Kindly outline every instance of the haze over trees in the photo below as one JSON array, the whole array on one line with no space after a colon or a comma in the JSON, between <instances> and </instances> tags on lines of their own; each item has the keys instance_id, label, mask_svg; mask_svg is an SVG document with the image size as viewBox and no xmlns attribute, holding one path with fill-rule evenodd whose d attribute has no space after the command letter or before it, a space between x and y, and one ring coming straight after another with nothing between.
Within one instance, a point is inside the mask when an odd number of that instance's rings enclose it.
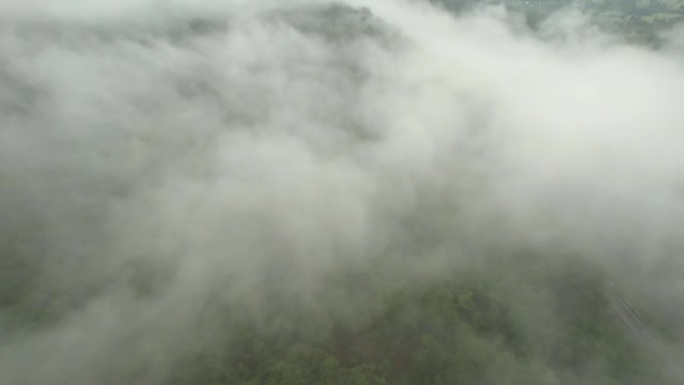
<instances>
[{"instance_id":1,"label":"haze over trees","mask_svg":"<svg viewBox=\"0 0 684 385\"><path fill-rule=\"evenodd\" d=\"M352 0L336 2L305 0L284 4L272 1L115 1L0 1L0 385L220 385L418 385L497 384L679 385L684 379L679 363L684 356L683 217L684 41L676 26L683 9L676 1L598 2L510 1L501 6L461 1Z\"/></svg>"}]
</instances>

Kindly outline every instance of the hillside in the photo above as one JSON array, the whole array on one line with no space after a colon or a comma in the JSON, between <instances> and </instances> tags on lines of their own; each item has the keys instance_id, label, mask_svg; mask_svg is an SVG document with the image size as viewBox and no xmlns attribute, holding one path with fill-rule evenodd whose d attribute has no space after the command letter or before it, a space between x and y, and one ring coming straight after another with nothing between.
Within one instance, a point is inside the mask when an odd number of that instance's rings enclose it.
<instances>
[{"instance_id":1,"label":"hillside","mask_svg":"<svg viewBox=\"0 0 684 385\"><path fill-rule=\"evenodd\" d=\"M171 376L170 384L292 385L322 383L339 385L500 384L662 384L656 358L642 348L612 310L603 291L601 273L577 259L561 257L562 263L552 266L547 263L549 256L520 255L516 257L500 255L497 259L504 262L500 272L465 270L432 282L418 285L383 275L382 270L362 270L328 278L314 296L290 298L285 302L296 305L285 308L278 306L284 299L276 287L264 301L273 305L262 310L260 315L234 317L245 312L225 305L218 310L212 306L208 310L224 331L212 337L211 347L185 359ZM538 266L532 274L525 270L534 265Z\"/></svg>"}]
</instances>

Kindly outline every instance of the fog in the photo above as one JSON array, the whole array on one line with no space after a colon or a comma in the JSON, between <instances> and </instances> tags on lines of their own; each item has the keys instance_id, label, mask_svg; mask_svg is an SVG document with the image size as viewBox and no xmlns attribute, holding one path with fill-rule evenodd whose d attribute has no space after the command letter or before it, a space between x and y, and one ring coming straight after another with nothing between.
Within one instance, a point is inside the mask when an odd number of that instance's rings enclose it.
<instances>
[{"instance_id":1,"label":"fog","mask_svg":"<svg viewBox=\"0 0 684 385\"><path fill-rule=\"evenodd\" d=\"M555 15L532 32L521 18L499 7L479 8L459 17L429 3L397 0L342 1L329 8L324 1L177 1L1 1L0 6L0 264L0 384L161 384L176 359L212 340L212 323L199 316L209 301L239 303L244 311L263 315L271 290L314 297L331 271L375 264L392 255L386 268L398 276L425 281L467 264L487 264L487 250L520 246L569 249L598 265L646 313L668 325L680 339L657 341L668 359L677 360L684 323L684 214L684 42L681 33L672 32L662 49L644 48L605 34L574 10Z\"/></svg>"}]
</instances>

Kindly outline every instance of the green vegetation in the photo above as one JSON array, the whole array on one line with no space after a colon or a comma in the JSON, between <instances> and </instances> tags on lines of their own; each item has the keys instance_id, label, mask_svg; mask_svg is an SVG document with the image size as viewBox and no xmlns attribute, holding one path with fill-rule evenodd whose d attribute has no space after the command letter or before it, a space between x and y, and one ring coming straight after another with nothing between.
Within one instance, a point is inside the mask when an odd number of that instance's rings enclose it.
<instances>
[{"instance_id":1,"label":"green vegetation","mask_svg":"<svg viewBox=\"0 0 684 385\"><path fill-rule=\"evenodd\" d=\"M511 11L524 14L532 28L536 28L548 17L554 13L566 9L578 9L592 17L594 24L612 33L616 33L631 41L651 45L658 45L661 39L660 35L663 31L676 25L684 20L684 1L680 0L430 0L441 5L452 11L457 12L467 11L484 4L503 4Z\"/></svg>"},{"instance_id":2,"label":"green vegetation","mask_svg":"<svg viewBox=\"0 0 684 385\"><path fill-rule=\"evenodd\" d=\"M183 356L163 382L170 385L281 385L316 384L342 385L501 384L658 384L657 368L627 332L613 313L603 292L603 276L598 268L577 257L541 253L503 251L492 257L482 257L425 279L399 273L386 267L396 265L391 257L380 258L371 266L364 264L344 270L336 269L317 278L314 287L294 288L291 279L264 278L258 291L231 301L216 295L203 308L192 334L182 338L190 344L180 348L191 353ZM17 333L16 327L41 329L57 322L73 308L77 299L67 293L42 293L37 281L24 274L26 285L13 291L3 289L3 321L3 329ZM140 298L152 298L164 289L163 283L156 286L150 283L160 279L146 266L138 266L132 283ZM123 374L113 373L114 379L129 375L127 368ZM27 266L15 266L16 273L26 270Z\"/></svg>"},{"instance_id":3,"label":"green vegetation","mask_svg":"<svg viewBox=\"0 0 684 385\"><path fill-rule=\"evenodd\" d=\"M173 384L241 384L246 385L333 384L337 385L424 384L657 384L653 367L611 312L602 290L602 278L598 271L577 259L510 256L497 262L499 267L482 271L471 267L430 283L398 279L378 272L352 271L330 275L314 297L309 294L283 298L283 291L273 290L258 314L241 312L236 307L212 305L207 308L219 326L211 349L203 349L182 363L169 381Z\"/></svg>"}]
</instances>

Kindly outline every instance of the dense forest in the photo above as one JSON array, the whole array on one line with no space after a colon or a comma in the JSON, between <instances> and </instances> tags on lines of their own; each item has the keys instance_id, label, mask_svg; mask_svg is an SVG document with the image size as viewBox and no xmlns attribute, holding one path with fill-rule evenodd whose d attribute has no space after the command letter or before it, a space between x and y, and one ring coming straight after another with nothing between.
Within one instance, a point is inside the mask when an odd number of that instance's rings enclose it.
<instances>
[{"instance_id":1,"label":"dense forest","mask_svg":"<svg viewBox=\"0 0 684 385\"><path fill-rule=\"evenodd\" d=\"M183 354L174 358L174 365L160 374L155 363L158 353L126 359L127 351L146 351L147 340L133 334L118 342L124 345L115 365L101 371L108 384L139 383L141 378L171 384L341 384L352 385L389 384L651 384L668 383L662 376L662 363L657 353L638 339L620 317L605 290L602 269L575 255L540 254L529 250L507 251L446 271L427 281L385 267L398 264L389 257L375 259L377 266L360 265L353 268L328 272L303 289L285 277L289 268L283 265L258 281L258 291L235 298L222 292L209 297L193 315L195 328L181 338L186 345ZM3 281L3 329L7 340L53 325L78 306L78 292L41 292L39 283L22 274L22 281L12 278ZM151 270L138 267L129 271L129 282L140 304L152 303L169 283ZM4 271L17 275L21 271L12 265ZM7 287L13 282L24 287Z\"/></svg>"},{"instance_id":2,"label":"dense forest","mask_svg":"<svg viewBox=\"0 0 684 385\"><path fill-rule=\"evenodd\" d=\"M257 315L224 305L209 305L207 317L215 317L225 332L211 343L212 348L189 357L179 365L170 380L172 384L444 384L663 384L656 356L637 341L613 311L605 296L600 271L573 257L564 257L550 267L547 256L501 255L497 273L466 269L433 282L418 284L382 276L381 271L368 270L352 271L325 278L326 285L308 296L284 298L276 283L264 301L270 304Z\"/></svg>"},{"instance_id":3,"label":"dense forest","mask_svg":"<svg viewBox=\"0 0 684 385\"><path fill-rule=\"evenodd\" d=\"M455 12L464 12L481 7L485 4L494 5L501 5L514 12L523 14L531 27L536 28L552 15L559 12L576 11L582 12L592 19L593 26L621 36L634 42L656 46L662 44L662 33L681 23L684 19L684 2L677 0L668 1L632 0L501 0L484 1L480 0L431 0L435 3Z\"/></svg>"}]
</instances>

